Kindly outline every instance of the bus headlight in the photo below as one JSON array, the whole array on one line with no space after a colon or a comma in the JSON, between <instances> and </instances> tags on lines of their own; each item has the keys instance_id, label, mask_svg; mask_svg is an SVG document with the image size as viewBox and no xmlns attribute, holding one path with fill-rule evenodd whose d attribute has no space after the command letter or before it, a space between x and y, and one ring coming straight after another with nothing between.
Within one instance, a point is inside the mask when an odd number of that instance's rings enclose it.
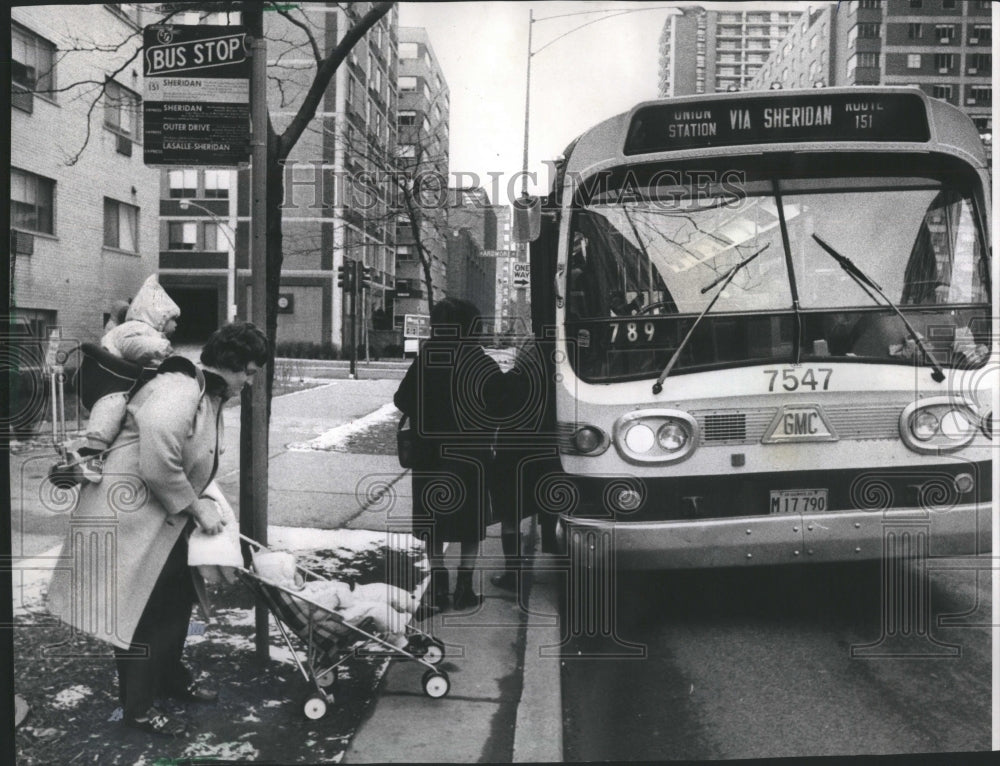
<instances>
[{"instance_id":1,"label":"bus headlight","mask_svg":"<svg viewBox=\"0 0 1000 766\"><path fill-rule=\"evenodd\" d=\"M937 416L931 410L918 410L911 418L910 428L915 438L921 441L928 441L937 434L939 426L939 421Z\"/></svg>"},{"instance_id":2,"label":"bus headlight","mask_svg":"<svg viewBox=\"0 0 1000 766\"><path fill-rule=\"evenodd\" d=\"M577 429L573 436L573 445L578 452L582 454L592 453L604 446L606 439L604 433L597 428L589 425Z\"/></svg>"},{"instance_id":3,"label":"bus headlight","mask_svg":"<svg viewBox=\"0 0 1000 766\"><path fill-rule=\"evenodd\" d=\"M628 428L625 434L625 443L629 450L637 454L643 454L648 452L654 445L654 437L652 429L648 426L642 423L637 423Z\"/></svg>"},{"instance_id":4,"label":"bus headlight","mask_svg":"<svg viewBox=\"0 0 1000 766\"><path fill-rule=\"evenodd\" d=\"M685 427L680 422L671 420L661 426L657 433L657 442L661 448L670 453L674 453L685 448L689 440L689 435Z\"/></svg>"},{"instance_id":5,"label":"bus headlight","mask_svg":"<svg viewBox=\"0 0 1000 766\"><path fill-rule=\"evenodd\" d=\"M630 462L660 464L679 462L689 457L698 444L699 430L697 421L688 413L674 409L638 409L623 416L615 423L613 440L622 458Z\"/></svg>"},{"instance_id":6,"label":"bus headlight","mask_svg":"<svg viewBox=\"0 0 1000 766\"><path fill-rule=\"evenodd\" d=\"M915 402L904 409L900 419L900 435L905 444L915 452L940 454L959 450L968 445L982 426L982 418L971 402L943 397L932 397Z\"/></svg>"}]
</instances>

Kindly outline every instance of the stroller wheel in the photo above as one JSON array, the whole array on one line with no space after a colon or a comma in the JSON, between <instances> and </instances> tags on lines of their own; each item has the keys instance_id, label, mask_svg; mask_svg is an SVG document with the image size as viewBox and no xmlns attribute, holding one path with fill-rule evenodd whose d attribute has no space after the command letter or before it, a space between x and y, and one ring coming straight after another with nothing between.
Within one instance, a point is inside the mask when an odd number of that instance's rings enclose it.
<instances>
[{"instance_id":1,"label":"stroller wheel","mask_svg":"<svg viewBox=\"0 0 1000 766\"><path fill-rule=\"evenodd\" d=\"M450 690L450 682L447 674L441 671L433 670L428 670L424 675L422 680L424 691L427 696L435 699L442 698L447 695Z\"/></svg>"},{"instance_id":2,"label":"stroller wheel","mask_svg":"<svg viewBox=\"0 0 1000 766\"><path fill-rule=\"evenodd\" d=\"M409 638L404 650L418 658L422 658L427 650L427 639L422 635L417 634L409 637Z\"/></svg>"},{"instance_id":3,"label":"stroller wheel","mask_svg":"<svg viewBox=\"0 0 1000 766\"><path fill-rule=\"evenodd\" d=\"M319 686L325 689L333 685L337 678L335 670L328 670L316 676L316 681Z\"/></svg>"},{"instance_id":4,"label":"stroller wheel","mask_svg":"<svg viewBox=\"0 0 1000 766\"><path fill-rule=\"evenodd\" d=\"M325 699L318 695L311 695L305 702L303 708L305 716L311 720L317 720L323 717L327 711L327 704Z\"/></svg>"},{"instance_id":5,"label":"stroller wheel","mask_svg":"<svg viewBox=\"0 0 1000 766\"><path fill-rule=\"evenodd\" d=\"M427 639L424 647L423 660L433 665L439 664L445 658L445 653L444 644L436 638Z\"/></svg>"}]
</instances>

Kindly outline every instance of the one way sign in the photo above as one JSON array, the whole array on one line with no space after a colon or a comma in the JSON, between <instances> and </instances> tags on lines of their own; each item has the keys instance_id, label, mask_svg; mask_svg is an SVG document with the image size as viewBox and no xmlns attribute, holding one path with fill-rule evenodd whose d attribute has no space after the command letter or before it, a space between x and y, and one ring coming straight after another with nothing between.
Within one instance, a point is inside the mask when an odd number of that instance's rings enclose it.
<instances>
[{"instance_id":1,"label":"one way sign","mask_svg":"<svg viewBox=\"0 0 1000 766\"><path fill-rule=\"evenodd\" d=\"M526 288L530 282L530 263L514 262L513 267L512 282L515 287L520 288Z\"/></svg>"}]
</instances>

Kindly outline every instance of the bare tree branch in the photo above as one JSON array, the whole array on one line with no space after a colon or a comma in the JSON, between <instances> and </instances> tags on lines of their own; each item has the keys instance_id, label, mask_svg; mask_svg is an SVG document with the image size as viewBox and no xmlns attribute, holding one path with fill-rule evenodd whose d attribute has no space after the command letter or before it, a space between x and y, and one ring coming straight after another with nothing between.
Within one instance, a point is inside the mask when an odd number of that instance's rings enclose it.
<instances>
[{"instance_id":1,"label":"bare tree branch","mask_svg":"<svg viewBox=\"0 0 1000 766\"><path fill-rule=\"evenodd\" d=\"M314 57L318 66L322 61L323 57L314 35L307 25L303 22L292 17L291 14L280 5L272 4L279 15L283 17L292 24L300 28L305 34L313 52Z\"/></svg>"},{"instance_id":2,"label":"bare tree branch","mask_svg":"<svg viewBox=\"0 0 1000 766\"><path fill-rule=\"evenodd\" d=\"M393 2L373 3L372 7L358 22L354 23L341 40L330 53L318 66L315 78L296 116L277 141L278 160L285 159L300 137L309 121L313 118L326 90L336 70L356 43L383 17L392 9Z\"/></svg>"}]
</instances>

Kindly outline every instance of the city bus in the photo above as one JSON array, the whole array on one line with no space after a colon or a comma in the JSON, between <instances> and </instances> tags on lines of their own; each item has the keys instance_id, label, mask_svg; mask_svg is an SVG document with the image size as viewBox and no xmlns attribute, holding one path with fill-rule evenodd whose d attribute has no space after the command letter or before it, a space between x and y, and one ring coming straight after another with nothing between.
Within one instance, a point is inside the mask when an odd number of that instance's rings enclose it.
<instances>
[{"instance_id":1,"label":"city bus","mask_svg":"<svg viewBox=\"0 0 1000 766\"><path fill-rule=\"evenodd\" d=\"M613 557L618 568L669 569L873 560L921 547L928 556L967 556L990 551L992 413L990 219L988 161L972 121L955 107L909 87L851 88L711 94L645 102L582 133L558 160L550 195L515 206L516 228L529 243L535 336L548 338L549 396L554 413L563 491L536 490L558 498L558 538L574 562Z\"/></svg>"}]
</instances>

